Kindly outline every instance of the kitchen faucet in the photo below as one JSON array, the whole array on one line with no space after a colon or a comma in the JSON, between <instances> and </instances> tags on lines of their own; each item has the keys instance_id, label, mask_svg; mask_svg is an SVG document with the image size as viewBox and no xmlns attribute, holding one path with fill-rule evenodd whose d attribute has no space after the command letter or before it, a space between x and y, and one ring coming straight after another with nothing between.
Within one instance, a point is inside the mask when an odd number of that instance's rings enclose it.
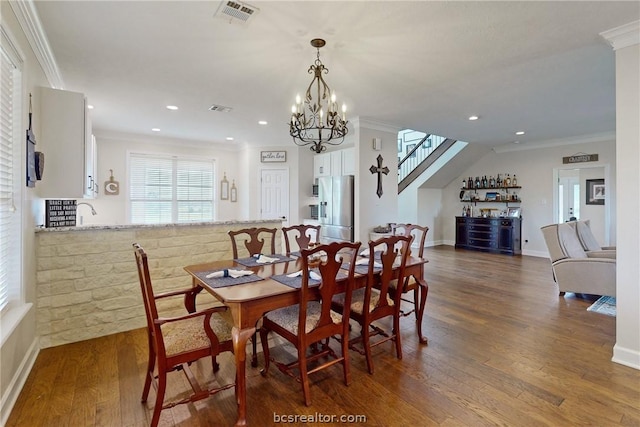
<instances>
[{"instance_id":1,"label":"kitchen faucet","mask_svg":"<svg viewBox=\"0 0 640 427\"><path fill-rule=\"evenodd\" d=\"M84 202L77 203L77 206L84 205L86 205L90 207L91 209L91 213L93 216L97 215L97 213L94 208L90 203L85 202Z\"/></svg>"},{"instance_id":2,"label":"kitchen faucet","mask_svg":"<svg viewBox=\"0 0 640 427\"><path fill-rule=\"evenodd\" d=\"M90 207L91 209L91 213L94 217L97 213L92 204L85 202L80 202L76 204L77 207L81 205L86 205ZM83 225L83 217L81 214L79 217L79 225Z\"/></svg>"}]
</instances>

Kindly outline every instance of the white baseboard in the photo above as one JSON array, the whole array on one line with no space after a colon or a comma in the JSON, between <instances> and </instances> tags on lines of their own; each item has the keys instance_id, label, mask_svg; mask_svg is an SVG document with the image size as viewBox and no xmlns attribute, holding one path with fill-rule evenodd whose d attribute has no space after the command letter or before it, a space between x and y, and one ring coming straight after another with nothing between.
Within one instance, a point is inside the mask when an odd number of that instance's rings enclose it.
<instances>
[{"instance_id":1,"label":"white baseboard","mask_svg":"<svg viewBox=\"0 0 640 427\"><path fill-rule=\"evenodd\" d=\"M549 256L548 252L541 251L537 251L527 250L526 249L522 251L522 255L544 258L549 258Z\"/></svg>"},{"instance_id":2,"label":"white baseboard","mask_svg":"<svg viewBox=\"0 0 640 427\"><path fill-rule=\"evenodd\" d=\"M616 344L613 349L613 354L612 361L637 370L640 370L640 351L624 348Z\"/></svg>"},{"instance_id":3,"label":"white baseboard","mask_svg":"<svg viewBox=\"0 0 640 427\"><path fill-rule=\"evenodd\" d=\"M13 377L6 391L2 397L0 404L0 414L2 414L0 420L0 427L5 425L21 391L35 362L40 350L39 346L38 337L36 337L33 341L21 363L17 371Z\"/></svg>"}]
</instances>

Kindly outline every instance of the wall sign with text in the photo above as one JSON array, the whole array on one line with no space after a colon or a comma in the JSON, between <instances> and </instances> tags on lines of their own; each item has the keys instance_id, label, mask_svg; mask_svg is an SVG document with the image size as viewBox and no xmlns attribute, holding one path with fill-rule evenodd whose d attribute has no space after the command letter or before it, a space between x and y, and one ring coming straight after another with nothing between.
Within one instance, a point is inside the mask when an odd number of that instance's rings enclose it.
<instances>
[{"instance_id":1,"label":"wall sign with text","mask_svg":"<svg viewBox=\"0 0 640 427\"><path fill-rule=\"evenodd\" d=\"M261 151L261 162L265 163L270 162L286 162L286 151Z\"/></svg>"},{"instance_id":2,"label":"wall sign with text","mask_svg":"<svg viewBox=\"0 0 640 427\"><path fill-rule=\"evenodd\" d=\"M48 228L61 227L76 226L77 200L45 200L45 227Z\"/></svg>"},{"instance_id":3,"label":"wall sign with text","mask_svg":"<svg viewBox=\"0 0 640 427\"><path fill-rule=\"evenodd\" d=\"M563 164L570 164L588 162L593 162L598 161L598 154L593 154L579 153L581 154L576 154L571 156L565 157L563 157Z\"/></svg>"}]
</instances>

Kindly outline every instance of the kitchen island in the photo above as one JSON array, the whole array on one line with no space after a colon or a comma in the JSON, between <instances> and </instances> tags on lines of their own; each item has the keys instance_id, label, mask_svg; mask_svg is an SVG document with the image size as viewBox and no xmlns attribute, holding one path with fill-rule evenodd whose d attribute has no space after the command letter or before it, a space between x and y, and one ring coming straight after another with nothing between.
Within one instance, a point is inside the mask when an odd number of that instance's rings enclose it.
<instances>
[{"instance_id":1,"label":"kitchen island","mask_svg":"<svg viewBox=\"0 0 640 427\"><path fill-rule=\"evenodd\" d=\"M263 220L147 225L116 225L46 228L36 229L37 287L37 330L42 348L80 341L146 326L139 282L132 247L133 242L140 243L149 255L150 274L157 292L191 286L191 278L183 271L183 266L232 258L231 242L227 233L232 230L254 227L281 228L283 222L278 219ZM209 304L214 300L203 294L198 297L198 303ZM276 249L280 250L282 243L280 231L276 237ZM185 309L177 306L162 307L169 311Z\"/></svg>"}]
</instances>

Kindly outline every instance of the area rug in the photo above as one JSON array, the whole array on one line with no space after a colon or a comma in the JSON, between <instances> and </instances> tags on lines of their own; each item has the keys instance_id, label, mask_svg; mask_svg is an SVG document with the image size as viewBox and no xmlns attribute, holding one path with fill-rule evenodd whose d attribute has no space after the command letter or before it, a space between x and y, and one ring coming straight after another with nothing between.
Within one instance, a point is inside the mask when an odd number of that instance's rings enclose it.
<instances>
[{"instance_id":1,"label":"area rug","mask_svg":"<svg viewBox=\"0 0 640 427\"><path fill-rule=\"evenodd\" d=\"M587 309L587 311L591 311L611 316L616 316L616 301L615 297L607 296L602 296L590 306Z\"/></svg>"}]
</instances>

